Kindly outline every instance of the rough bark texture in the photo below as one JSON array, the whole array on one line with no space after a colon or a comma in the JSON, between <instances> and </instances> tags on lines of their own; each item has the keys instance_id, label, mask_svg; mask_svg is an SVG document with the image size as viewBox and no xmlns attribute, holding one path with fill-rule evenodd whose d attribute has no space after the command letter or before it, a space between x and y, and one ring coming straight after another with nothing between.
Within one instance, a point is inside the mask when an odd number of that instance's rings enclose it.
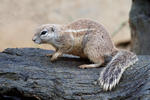
<instances>
[{"instance_id":1,"label":"rough bark texture","mask_svg":"<svg viewBox=\"0 0 150 100\"><path fill-rule=\"evenodd\" d=\"M49 60L50 58L44 55L48 53L52 53L52 51L45 50L34 48L22 48L20 49L7 49L0 53L0 100L57 100L148 100L150 97L150 56L139 56L139 61L134 65L126 70L124 74L116 88L111 91L105 92L94 82L98 79L100 71L104 68L81 69L77 67L81 64L90 63L77 57L68 56L62 57L55 62L51 63Z\"/></svg>"},{"instance_id":2,"label":"rough bark texture","mask_svg":"<svg viewBox=\"0 0 150 100\"><path fill-rule=\"evenodd\" d=\"M131 47L132 51L136 52L138 54L142 54L147 55L145 54L150 54L150 0L132 0L132 9L131 7L129 22L130 22L131 34L132 39L131 42Z\"/></svg>"}]
</instances>

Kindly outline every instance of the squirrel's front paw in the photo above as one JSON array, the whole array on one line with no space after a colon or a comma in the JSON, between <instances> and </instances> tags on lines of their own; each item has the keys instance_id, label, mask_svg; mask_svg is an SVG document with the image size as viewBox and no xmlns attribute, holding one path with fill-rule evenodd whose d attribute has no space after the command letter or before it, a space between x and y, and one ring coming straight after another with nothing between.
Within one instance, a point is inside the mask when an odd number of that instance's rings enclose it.
<instances>
[{"instance_id":1,"label":"squirrel's front paw","mask_svg":"<svg viewBox=\"0 0 150 100\"><path fill-rule=\"evenodd\" d=\"M52 56L50 60L51 62L55 62L53 61L57 60L58 57Z\"/></svg>"},{"instance_id":2,"label":"squirrel's front paw","mask_svg":"<svg viewBox=\"0 0 150 100\"><path fill-rule=\"evenodd\" d=\"M50 61L53 62L57 59L54 58L51 58Z\"/></svg>"}]
</instances>

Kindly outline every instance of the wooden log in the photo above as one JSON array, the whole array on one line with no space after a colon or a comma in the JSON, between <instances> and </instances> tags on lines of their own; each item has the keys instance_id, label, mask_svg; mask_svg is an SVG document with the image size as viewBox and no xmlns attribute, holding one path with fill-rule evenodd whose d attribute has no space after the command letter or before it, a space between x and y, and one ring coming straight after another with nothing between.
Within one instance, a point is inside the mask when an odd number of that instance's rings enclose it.
<instances>
[{"instance_id":1,"label":"wooden log","mask_svg":"<svg viewBox=\"0 0 150 100\"><path fill-rule=\"evenodd\" d=\"M48 53L52 53L52 51L45 50L34 48L19 48L21 49L16 48L12 49L7 49L0 53L0 100L57 100L148 100L150 97L150 56L139 56L139 61L134 65L130 67L125 71L121 80L117 86L111 91L106 92L102 90L98 84L95 84L103 67L98 68L86 69L81 69L77 67L82 64L91 63L87 60L84 60L76 57L65 55L57 60L56 62L50 62L50 58L45 56Z\"/></svg>"}]
</instances>

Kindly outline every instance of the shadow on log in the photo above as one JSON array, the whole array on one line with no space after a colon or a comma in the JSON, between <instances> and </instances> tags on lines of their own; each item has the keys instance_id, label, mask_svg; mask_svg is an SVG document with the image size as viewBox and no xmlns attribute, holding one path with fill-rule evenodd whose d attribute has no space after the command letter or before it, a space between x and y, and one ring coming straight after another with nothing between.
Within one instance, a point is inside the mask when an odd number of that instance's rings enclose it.
<instances>
[{"instance_id":1,"label":"shadow on log","mask_svg":"<svg viewBox=\"0 0 150 100\"><path fill-rule=\"evenodd\" d=\"M95 83L99 76L99 74L103 67L99 68L85 69L81 69L77 67L82 64L89 63L88 61L80 59L81 58L71 56L67 56L59 58L56 62L51 63L50 58L45 56L45 54L52 53L52 51L45 50L34 48L23 48L17 49L7 49L0 53L0 99L3 100L31 100L29 99L36 100L133 100L148 100L150 97L150 56L139 56L139 61L134 65L126 70L118 85L111 91L105 92Z\"/></svg>"}]
</instances>

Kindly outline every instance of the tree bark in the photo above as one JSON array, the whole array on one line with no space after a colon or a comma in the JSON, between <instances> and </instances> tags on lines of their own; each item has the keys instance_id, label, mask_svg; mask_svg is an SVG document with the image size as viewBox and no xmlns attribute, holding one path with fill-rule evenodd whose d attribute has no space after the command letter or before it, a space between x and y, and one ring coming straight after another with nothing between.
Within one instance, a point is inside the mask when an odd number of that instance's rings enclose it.
<instances>
[{"instance_id":1,"label":"tree bark","mask_svg":"<svg viewBox=\"0 0 150 100\"><path fill-rule=\"evenodd\" d=\"M23 48L15 49L7 49L0 53L0 100L148 100L150 97L150 56L139 56L139 62L132 66L127 69L124 73L118 85L111 91L106 92L102 90L98 84L95 84L103 67L98 68L86 69L81 69L77 67L82 64L91 63L87 60L84 60L77 57L65 55L57 60L56 62L50 62L50 58L45 56L47 54L53 52L51 51L33 48Z\"/></svg>"},{"instance_id":2,"label":"tree bark","mask_svg":"<svg viewBox=\"0 0 150 100\"><path fill-rule=\"evenodd\" d=\"M131 39L131 50L137 54L143 54L145 55L150 54L150 0L132 0L132 6L129 17L129 20L131 32L132 41Z\"/></svg>"}]
</instances>

